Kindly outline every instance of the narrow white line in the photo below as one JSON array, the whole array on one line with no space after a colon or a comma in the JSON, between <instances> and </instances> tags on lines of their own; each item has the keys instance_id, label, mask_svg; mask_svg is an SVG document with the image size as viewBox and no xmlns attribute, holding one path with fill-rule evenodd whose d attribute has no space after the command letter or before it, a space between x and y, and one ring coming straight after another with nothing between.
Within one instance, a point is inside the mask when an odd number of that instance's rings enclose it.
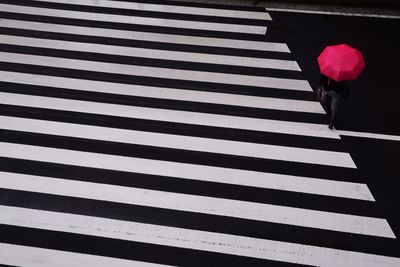
<instances>
[{"instance_id":1,"label":"narrow white line","mask_svg":"<svg viewBox=\"0 0 400 267\"><path fill-rule=\"evenodd\" d=\"M0 35L0 43L14 45L20 45L32 47L47 48L94 53L99 53L113 55L137 57L179 61L203 63L214 64L220 64L238 66L274 69L296 71L301 71L301 70L296 61L264 58L254 58L250 57L234 56L211 54L176 51L131 47L78 42L43 39L24 37L20 37L9 35Z\"/></svg>"},{"instance_id":2,"label":"narrow white line","mask_svg":"<svg viewBox=\"0 0 400 267\"><path fill-rule=\"evenodd\" d=\"M339 135L350 136L354 137L367 138L378 139L383 140L396 141L400 141L400 136L392 135L381 134L362 132L351 131L341 130L335 130Z\"/></svg>"},{"instance_id":3,"label":"narrow white line","mask_svg":"<svg viewBox=\"0 0 400 267\"><path fill-rule=\"evenodd\" d=\"M196 102L228 105L249 107L265 109L281 110L297 112L301 112L325 114L325 112L318 101L307 101L287 99L252 96L222 93L167 88L115 83L110 82L94 81L73 78L69 78L41 75L4 71L0 71L0 81L6 82L26 84L51 87L58 88L62 87L64 89L106 93L135 96L175 100Z\"/></svg>"},{"instance_id":4,"label":"narrow white line","mask_svg":"<svg viewBox=\"0 0 400 267\"><path fill-rule=\"evenodd\" d=\"M266 11L290 12L293 13L318 14L331 15L345 16L366 17L381 18L396 19L400 19L400 16L393 15L389 15L369 14L358 13L340 12L324 11L312 10L292 9L276 8L272 8L268 7L267 6Z\"/></svg>"},{"instance_id":5,"label":"narrow white line","mask_svg":"<svg viewBox=\"0 0 400 267\"><path fill-rule=\"evenodd\" d=\"M4 143L0 143L0 156L5 157L62 164L128 172L154 175L184 179L212 182L262 188L273 189L313 194L374 201L373 197L368 188L365 184L327 180L321 179L279 174L252 171L209 166L165 161L109 155L96 153L76 151L35 146Z\"/></svg>"},{"instance_id":6,"label":"narrow white line","mask_svg":"<svg viewBox=\"0 0 400 267\"><path fill-rule=\"evenodd\" d=\"M158 133L110 128L77 124L56 122L28 119L0 116L0 129L29 132L70 137L134 144L158 147L215 153L240 156L296 162L332 166L353 168L355 165L348 153L312 149L260 144L225 140Z\"/></svg>"},{"instance_id":7,"label":"narrow white line","mask_svg":"<svg viewBox=\"0 0 400 267\"><path fill-rule=\"evenodd\" d=\"M350 267L359 266L368 267L385 266L389 267L400 266L400 259L392 257L321 247L292 243L210 232L156 225L79 215L11 207L0 206L1 215L0 219L3 224L47 230L94 236L154 244L234 255L315 266L331 267L335 266Z\"/></svg>"},{"instance_id":8,"label":"narrow white line","mask_svg":"<svg viewBox=\"0 0 400 267\"><path fill-rule=\"evenodd\" d=\"M48 97L35 96L7 93L0 92L0 103L8 105L12 105L41 108L59 110L70 111L121 117L181 123L217 127L221 127L250 130L290 134L295 135L313 136L327 138L340 139L340 137L335 131L331 131L323 124L316 124L295 122L272 120L244 117L195 112L173 110L122 105L73 100Z\"/></svg>"},{"instance_id":9,"label":"narrow white line","mask_svg":"<svg viewBox=\"0 0 400 267\"><path fill-rule=\"evenodd\" d=\"M48 194L111 202L132 205L206 214L267 222L336 231L357 234L390 238L395 238L394 234L386 220L384 219L353 215L275 205L219 198L144 189L86 182L9 173L0 172L0 188Z\"/></svg>"},{"instance_id":10,"label":"narrow white line","mask_svg":"<svg viewBox=\"0 0 400 267\"><path fill-rule=\"evenodd\" d=\"M0 52L0 57L3 62L9 62L44 66L55 67L111 73L149 77L155 77L169 79L217 83L238 85L264 87L280 89L286 89L304 91L312 91L310 84L305 80L256 76L212 72L175 69L156 67L141 66L124 64L99 62L95 61L83 60L60 58L56 57Z\"/></svg>"},{"instance_id":11,"label":"narrow white line","mask_svg":"<svg viewBox=\"0 0 400 267\"><path fill-rule=\"evenodd\" d=\"M122 23L153 26L191 29L215 31L236 32L240 33L261 34L265 34L266 30L266 26L257 26L207 22L190 21L144 17L119 15L111 14L86 12L54 9L34 7L3 4L0 4L0 9L9 12L24 14L47 16L74 19L82 19L96 21L105 21L109 22Z\"/></svg>"},{"instance_id":12,"label":"narrow white line","mask_svg":"<svg viewBox=\"0 0 400 267\"><path fill-rule=\"evenodd\" d=\"M79 5L101 7L106 7L124 9L145 11L162 12L182 14L187 14L209 16L231 17L236 18L258 19L261 20L272 20L267 12L235 10L224 9L210 8L195 7L183 6L165 5L159 4L139 3L131 2L96 0L39 0L42 1L56 3L61 3Z\"/></svg>"},{"instance_id":13,"label":"narrow white line","mask_svg":"<svg viewBox=\"0 0 400 267\"><path fill-rule=\"evenodd\" d=\"M254 41L220 38L200 37L185 35L180 35L157 33L134 31L111 29L64 25L36 22L4 19L0 19L0 26L5 27L22 29L38 31L42 31L90 36L117 38L132 40L137 40L157 42L171 43L215 47L235 48L240 49L290 53L289 49L285 43L281 43L258 41Z\"/></svg>"},{"instance_id":14,"label":"narrow white line","mask_svg":"<svg viewBox=\"0 0 400 267\"><path fill-rule=\"evenodd\" d=\"M109 257L78 253L58 250L24 246L11 244L0 243L0 264L16 266L20 266L37 267L42 266L67 267L74 266L97 267L107 267L111 266L126 267L138 266L139 267L168 266L166 265L156 264L137 261L114 258Z\"/></svg>"}]
</instances>

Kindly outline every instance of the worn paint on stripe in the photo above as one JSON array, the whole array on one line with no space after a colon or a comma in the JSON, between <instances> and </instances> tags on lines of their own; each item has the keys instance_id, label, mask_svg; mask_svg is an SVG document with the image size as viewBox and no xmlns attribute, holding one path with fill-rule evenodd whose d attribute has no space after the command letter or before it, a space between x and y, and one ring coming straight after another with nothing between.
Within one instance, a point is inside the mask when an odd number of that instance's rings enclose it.
<instances>
[{"instance_id":1,"label":"worn paint on stripe","mask_svg":"<svg viewBox=\"0 0 400 267\"><path fill-rule=\"evenodd\" d=\"M84 91L124 95L155 98L158 99L165 99L206 103L227 105L248 107L266 109L325 114L325 112L321 105L316 101L310 101L264 97L212 92L208 92L193 90L187 90L171 88L124 84L111 82L95 81L80 79L23 73L4 71L0 71L0 81L7 82L50 87L59 88Z\"/></svg>"},{"instance_id":2,"label":"worn paint on stripe","mask_svg":"<svg viewBox=\"0 0 400 267\"><path fill-rule=\"evenodd\" d=\"M183 179L195 180L220 183L280 190L339 197L375 201L367 186L363 184L322 179L288 175L236 169L184 163L155 160L111 155L62 149L7 143L0 143L0 155L4 157L78 166L147 174L153 175L173 177Z\"/></svg>"},{"instance_id":3,"label":"worn paint on stripe","mask_svg":"<svg viewBox=\"0 0 400 267\"><path fill-rule=\"evenodd\" d=\"M339 135L333 131L330 131L326 125L322 124L317 124L294 122L273 120L233 116L174 110L132 106L102 103L76 100L63 99L50 97L36 96L17 94L0 92L0 103L2 104L49 109L79 112L94 114L151 120L190 124L195 125L232 128L239 129L280 133L296 135L311 136L336 139L340 139Z\"/></svg>"},{"instance_id":4,"label":"worn paint on stripe","mask_svg":"<svg viewBox=\"0 0 400 267\"><path fill-rule=\"evenodd\" d=\"M147 267L168 266L166 265L156 264L137 261L114 258L66 251L33 247L2 243L0 243L0 264L16 266L28 266L32 267L47 266L60 267L79 266L94 267L107 266L130 267L134 266L143 267Z\"/></svg>"},{"instance_id":5,"label":"worn paint on stripe","mask_svg":"<svg viewBox=\"0 0 400 267\"><path fill-rule=\"evenodd\" d=\"M307 245L240 236L164 226L86 216L20 208L0 206L0 211L3 216L0 217L1 223L9 225L56 231L124 240L154 244L234 255L316 266L337 266L348 267L361 266L365 267L388 266L400 266L400 258L390 257Z\"/></svg>"},{"instance_id":6,"label":"worn paint on stripe","mask_svg":"<svg viewBox=\"0 0 400 267\"><path fill-rule=\"evenodd\" d=\"M262 58L258 58L235 56L199 53L163 50L111 45L65 41L25 37L20 37L9 35L0 35L0 43L12 45L21 45L31 47L46 48L93 53L98 53L111 55L137 57L179 61L200 63L215 64L259 68L276 69L280 70L299 71L301 70L296 61Z\"/></svg>"},{"instance_id":7,"label":"worn paint on stripe","mask_svg":"<svg viewBox=\"0 0 400 267\"><path fill-rule=\"evenodd\" d=\"M103 21L121 23L140 25L163 27L179 28L201 30L215 31L232 32L256 34L266 34L266 26L259 26L245 25L221 23L205 22L182 20L165 19L159 18L144 17L98 13L64 10L45 8L0 4L0 10L4 10L8 12L33 15L56 17L74 19L83 19L95 21Z\"/></svg>"},{"instance_id":8,"label":"worn paint on stripe","mask_svg":"<svg viewBox=\"0 0 400 267\"><path fill-rule=\"evenodd\" d=\"M79 5L99 7L105 7L114 8L143 11L162 12L182 14L200 15L207 16L216 16L223 17L242 18L249 19L268 20L272 20L269 14L265 11L251 11L237 10L210 8L187 6L164 5L160 4L141 3L129 2L116 1L100 0L77 0L79 1L71 0L39 0L41 1L55 3L74 4Z\"/></svg>"},{"instance_id":9,"label":"worn paint on stripe","mask_svg":"<svg viewBox=\"0 0 400 267\"><path fill-rule=\"evenodd\" d=\"M253 143L187 136L157 133L101 127L77 124L56 122L0 116L0 129L12 130L78 138L143 145L157 147L216 153L240 156L287 161L316 164L341 167L354 167L354 163L348 153L322 150Z\"/></svg>"},{"instance_id":10,"label":"worn paint on stripe","mask_svg":"<svg viewBox=\"0 0 400 267\"><path fill-rule=\"evenodd\" d=\"M267 222L329 230L390 238L395 238L394 234L385 219L345 214L291 207L220 198L169 192L86 182L10 173L0 172L0 188L48 194L112 202L132 205L206 214Z\"/></svg>"},{"instance_id":11,"label":"worn paint on stripe","mask_svg":"<svg viewBox=\"0 0 400 267\"><path fill-rule=\"evenodd\" d=\"M233 74L213 72L176 69L157 67L142 66L127 64L109 63L85 60L33 55L14 53L0 52L0 57L1 61L6 62L37 65L41 66L56 67L82 70L103 72L108 73L160 78L169 79L226 84L249 86L254 86L267 88L286 89L312 92L312 89L308 81L298 79L280 78L260 76Z\"/></svg>"},{"instance_id":12,"label":"worn paint on stripe","mask_svg":"<svg viewBox=\"0 0 400 267\"><path fill-rule=\"evenodd\" d=\"M208 46L211 51L215 47L220 47L237 49L254 50L277 52L290 53L288 46L284 43L231 39L221 38L203 37L184 35L169 34L124 30L77 26L27 21L4 19L0 19L0 26L3 27L40 31L70 34L75 34L89 36L116 38L131 40L137 40L177 44L201 46Z\"/></svg>"}]
</instances>

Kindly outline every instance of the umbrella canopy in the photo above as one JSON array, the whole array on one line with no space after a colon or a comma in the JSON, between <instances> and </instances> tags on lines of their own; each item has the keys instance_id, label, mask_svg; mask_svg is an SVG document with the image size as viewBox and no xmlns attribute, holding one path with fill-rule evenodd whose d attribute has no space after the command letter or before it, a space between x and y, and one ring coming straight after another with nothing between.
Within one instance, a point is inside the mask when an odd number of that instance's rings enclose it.
<instances>
[{"instance_id":1,"label":"umbrella canopy","mask_svg":"<svg viewBox=\"0 0 400 267\"><path fill-rule=\"evenodd\" d=\"M356 79L365 67L365 63L361 52L358 50L346 44L341 44L337 45L327 46L317 58L321 73L336 81L340 81Z\"/></svg>"}]
</instances>

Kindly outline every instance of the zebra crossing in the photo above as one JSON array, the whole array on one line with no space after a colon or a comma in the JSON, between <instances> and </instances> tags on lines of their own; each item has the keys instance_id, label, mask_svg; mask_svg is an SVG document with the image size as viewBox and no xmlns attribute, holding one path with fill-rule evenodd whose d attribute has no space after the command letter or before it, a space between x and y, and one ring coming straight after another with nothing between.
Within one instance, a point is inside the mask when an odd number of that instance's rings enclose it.
<instances>
[{"instance_id":1,"label":"zebra crossing","mask_svg":"<svg viewBox=\"0 0 400 267\"><path fill-rule=\"evenodd\" d=\"M341 143L339 134L327 128L322 107L315 100L311 86L304 77L287 44L273 41L267 30L274 25L273 16L258 7L242 7L146 0L123 1L103 0L12 0L0 0L0 264L22 266L349 266L400 266L396 235L376 205L373 194L358 173L356 164Z\"/></svg>"}]
</instances>

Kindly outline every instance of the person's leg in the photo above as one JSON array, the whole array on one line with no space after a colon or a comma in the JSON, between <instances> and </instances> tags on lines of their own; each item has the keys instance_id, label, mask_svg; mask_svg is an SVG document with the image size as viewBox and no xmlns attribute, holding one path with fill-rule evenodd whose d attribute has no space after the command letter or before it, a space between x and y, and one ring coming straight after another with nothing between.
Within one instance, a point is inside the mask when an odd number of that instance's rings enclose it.
<instances>
[{"instance_id":1,"label":"person's leg","mask_svg":"<svg viewBox=\"0 0 400 267\"><path fill-rule=\"evenodd\" d=\"M330 105L329 128L332 129L333 129L336 117L339 104L340 96L340 95L335 92L331 91L333 92L330 92Z\"/></svg>"},{"instance_id":2,"label":"person's leg","mask_svg":"<svg viewBox=\"0 0 400 267\"><path fill-rule=\"evenodd\" d=\"M330 114L330 118L329 127L328 125L329 129L333 129L334 123L336 116L336 110L332 109L331 108Z\"/></svg>"},{"instance_id":3,"label":"person's leg","mask_svg":"<svg viewBox=\"0 0 400 267\"><path fill-rule=\"evenodd\" d=\"M331 114L331 110L332 104L331 106L332 98L328 93L326 97L327 98L326 101L326 114L328 118L329 118Z\"/></svg>"}]
</instances>

